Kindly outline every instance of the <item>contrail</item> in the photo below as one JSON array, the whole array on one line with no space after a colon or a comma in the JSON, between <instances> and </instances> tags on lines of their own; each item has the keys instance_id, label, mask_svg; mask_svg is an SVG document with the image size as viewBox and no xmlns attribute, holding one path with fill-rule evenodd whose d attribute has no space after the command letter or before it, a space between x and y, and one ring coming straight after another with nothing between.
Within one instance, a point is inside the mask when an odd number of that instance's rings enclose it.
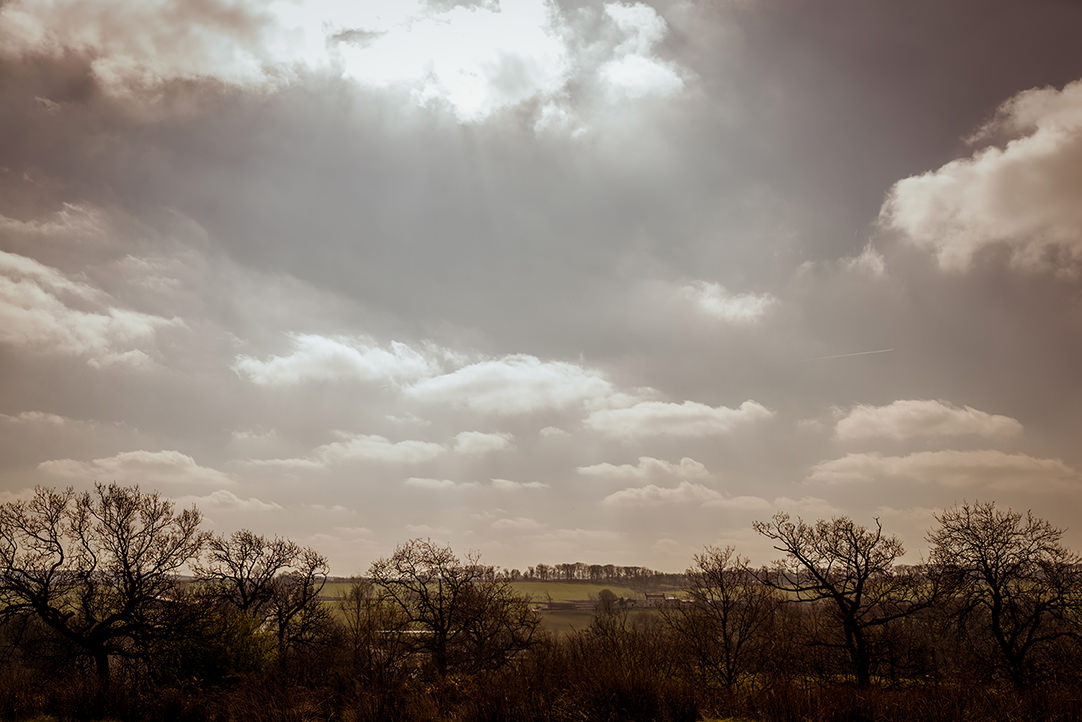
<instances>
[{"instance_id":1,"label":"contrail","mask_svg":"<svg viewBox=\"0 0 1082 722\"><path fill-rule=\"evenodd\" d=\"M826 360L867 355L880 354L894 351L894 348L887 348L885 349L873 350L858 352L839 354L817 357L812 358L808 360Z\"/></svg>"}]
</instances>

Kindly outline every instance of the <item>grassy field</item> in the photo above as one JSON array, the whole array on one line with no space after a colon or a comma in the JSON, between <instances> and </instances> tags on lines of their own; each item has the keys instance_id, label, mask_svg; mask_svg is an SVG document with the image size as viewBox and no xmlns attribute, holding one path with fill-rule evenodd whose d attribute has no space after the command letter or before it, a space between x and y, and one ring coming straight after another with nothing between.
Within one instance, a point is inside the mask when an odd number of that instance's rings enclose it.
<instances>
[{"instance_id":1,"label":"grassy field","mask_svg":"<svg viewBox=\"0 0 1082 722\"><path fill-rule=\"evenodd\" d=\"M595 601L602 590L608 589L619 598L642 600L644 597L643 593L626 586L577 582L545 581L520 581L511 583L512 588L519 594L529 597L532 601L539 602L549 601L558 602ZM351 586L351 581L327 581L320 595L331 599L343 596Z\"/></svg>"},{"instance_id":2,"label":"grassy field","mask_svg":"<svg viewBox=\"0 0 1082 722\"><path fill-rule=\"evenodd\" d=\"M626 586L587 583L582 582L538 581L521 581L510 584L515 592L528 597L535 602L576 602L595 601L602 590L608 589L619 598L643 600L643 593ZM556 634L562 634L586 628L594 618L593 610L577 609L541 611L541 629ZM322 590L322 596L330 600L343 596L351 586L351 582L341 581L329 581ZM656 615L656 611L639 609L630 613L635 617ZM337 612L336 601L327 601L329 605Z\"/></svg>"},{"instance_id":3,"label":"grassy field","mask_svg":"<svg viewBox=\"0 0 1082 722\"><path fill-rule=\"evenodd\" d=\"M512 586L517 593L530 597L534 601L543 601L564 602L596 600L602 590L608 589L619 598L638 599L643 599L643 594L634 590L629 587L577 582L529 581L512 582Z\"/></svg>"}]
</instances>

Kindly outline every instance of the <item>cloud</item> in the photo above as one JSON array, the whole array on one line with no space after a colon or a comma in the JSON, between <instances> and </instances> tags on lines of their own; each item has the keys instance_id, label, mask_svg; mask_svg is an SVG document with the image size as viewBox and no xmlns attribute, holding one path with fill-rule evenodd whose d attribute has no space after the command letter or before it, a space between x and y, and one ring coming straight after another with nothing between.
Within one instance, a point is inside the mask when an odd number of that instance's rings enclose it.
<instances>
[{"instance_id":1,"label":"cloud","mask_svg":"<svg viewBox=\"0 0 1082 722\"><path fill-rule=\"evenodd\" d=\"M70 278L57 269L22 255L0 251L0 343L54 353L82 357L93 367L120 365L136 367L148 364L151 360L146 351L160 329L184 324L177 318L168 319L118 307L108 294L83 282Z\"/></svg>"},{"instance_id":2,"label":"cloud","mask_svg":"<svg viewBox=\"0 0 1082 722\"><path fill-rule=\"evenodd\" d=\"M439 539L445 539L450 537L454 533L451 528L443 526L435 526L424 524L409 524L405 527L408 534L412 537L421 537Z\"/></svg>"},{"instance_id":3,"label":"cloud","mask_svg":"<svg viewBox=\"0 0 1082 722\"><path fill-rule=\"evenodd\" d=\"M113 456L86 461L63 459L41 462L37 468L44 473L72 481L87 482L95 481L137 484L148 489L181 485L224 486L234 483L227 475L217 470L201 466L190 456L174 450L151 451L139 450L119 453Z\"/></svg>"},{"instance_id":4,"label":"cloud","mask_svg":"<svg viewBox=\"0 0 1082 722\"><path fill-rule=\"evenodd\" d=\"M427 462L449 453L471 456L481 455L512 448L514 436L509 433L490 433L470 431L459 433L448 443L413 440L392 441L382 435L338 433L341 439L318 447L306 457L245 460L244 465L294 471L316 470L330 468L354 462L371 462L391 464L415 464Z\"/></svg>"},{"instance_id":5,"label":"cloud","mask_svg":"<svg viewBox=\"0 0 1082 722\"><path fill-rule=\"evenodd\" d=\"M36 492L34 488L27 487L20 490L14 491L6 489L0 489L0 504L6 504L21 501L30 501L34 496Z\"/></svg>"},{"instance_id":6,"label":"cloud","mask_svg":"<svg viewBox=\"0 0 1082 722\"><path fill-rule=\"evenodd\" d=\"M804 496L796 498L783 496L775 498L770 504L771 508L789 511L807 517L828 518L842 514L842 510L822 498L809 496Z\"/></svg>"},{"instance_id":7,"label":"cloud","mask_svg":"<svg viewBox=\"0 0 1082 722\"><path fill-rule=\"evenodd\" d=\"M240 497L228 490L216 490L206 495L200 496L191 495L176 498L175 500L178 505L185 507L194 505L201 510L259 512L275 511L284 509L281 505L275 502L268 502L254 497L244 498Z\"/></svg>"},{"instance_id":8,"label":"cloud","mask_svg":"<svg viewBox=\"0 0 1082 722\"><path fill-rule=\"evenodd\" d=\"M1082 261L1082 202L1082 172L1082 79L1066 85L1061 91L1050 88L1029 89L1015 96L1000 107L996 119L979 133L978 140L1003 132L1013 137L1005 145L984 147L969 157L956 159L933 171L904 179L894 184L879 214L882 225L900 232L911 242L935 253L942 269L966 270L975 254L986 247L999 246L1007 248L1016 267L1047 270L1068 261Z\"/></svg>"},{"instance_id":9,"label":"cloud","mask_svg":"<svg viewBox=\"0 0 1082 722\"><path fill-rule=\"evenodd\" d=\"M858 273L877 278L886 275L886 262L884 256L869 242L858 255L843 258L840 262L841 267L851 272Z\"/></svg>"},{"instance_id":10,"label":"cloud","mask_svg":"<svg viewBox=\"0 0 1082 722\"><path fill-rule=\"evenodd\" d=\"M922 436L961 436L968 435L992 437L1003 437L1021 434L1023 425L1011 417L990 414L968 406L958 407L942 400L898 400L884 406L856 405L835 426L835 434L838 439L846 441L881 438L902 440Z\"/></svg>"},{"instance_id":11,"label":"cloud","mask_svg":"<svg viewBox=\"0 0 1082 722\"><path fill-rule=\"evenodd\" d=\"M602 501L603 505L621 507L643 507L665 505L684 505L693 504L705 506L744 510L762 510L771 508L769 502L759 497L746 496L730 497L700 484L684 481L675 487L664 487L653 484L640 487L626 488L606 496Z\"/></svg>"},{"instance_id":12,"label":"cloud","mask_svg":"<svg viewBox=\"0 0 1082 722\"><path fill-rule=\"evenodd\" d=\"M684 88L680 67L653 56L653 49L667 34L667 24L648 5L607 4L604 9L601 37L594 37L600 24L583 20L583 13L566 15L554 0L504 0L498 3L442 4L417 0L399 0L393 3L311 0L305 3L209 0L198 3L177 3L160 0L131 4L122 0L36 2L12 0L0 6L0 57L17 58L41 54L86 56L97 81L113 95L154 97L156 88L173 81L208 79L253 90L278 90L313 72L344 78L364 88L392 93L418 105L447 107L461 123L481 122L507 108L533 104L553 114L574 115L567 105L571 90L597 78L613 101L670 95Z\"/></svg>"},{"instance_id":13,"label":"cloud","mask_svg":"<svg viewBox=\"0 0 1082 722\"><path fill-rule=\"evenodd\" d=\"M778 303L777 298L769 293L757 294L750 293L732 294L717 283L699 281L680 287L679 292L681 297L694 303L699 310L706 314L723 321L740 324L749 324L757 322Z\"/></svg>"},{"instance_id":14,"label":"cloud","mask_svg":"<svg viewBox=\"0 0 1082 722\"><path fill-rule=\"evenodd\" d=\"M375 461L389 463L418 463L431 460L445 453L445 446L436 443L414 440L407 440L392 442L382 435L351 435L342 440L316 448L315 457L325 461L335 463L350 461Z\"/></svg>"},{"instance_id":15,"label":"cloud","mask_svg":"<svg viewBox=\"0 0 1082 722\"><path fill-rule=\"evenodd\" d=\"M67 53L85 54L93 59L92 66L95 76L116 93L131 87L152 85L175 79L209 77L237 84L268 83L271 79L264 64L272 59L254 8L245 8L243 3L208 2L179 4L160 0L133 4L117 0L83 3L73 0L44 3L12 1L0 7L0 46L9 57L46 53L61 55Z\"/></svg>"},{"instance_id":16,"label":"cloud","mask_svg":"<svg viewBox=\"0 0 1082 722\"><path fill-rule=\"evenodd\" d=\"M1005 491L1078 490L1082 474L1058 459L1037 458L1022 454L1010 454L996 450L959 451L945 450L915 453L903 456L884 456L877 453L850 453L843 457L816 464L806 478L810 481L831 484L862 483L887 480L935 484L953 488L987 488Z\"/></svg>"},{"instance_id":17,"label":"cloud","mask_svg":"<svg viewBox=\"0 0 1082 722\"><path fill-rule=\"evenodd\" d=\"M420 400L461 405L476 411L488 414L517 415L552 409L560 409L583 403L596 403L614 396L614 387L600 372L563 362L545 362L532 355L518 354L471 364L449 373L422 380L408 389L408 395Z\"/></svg>"},{"instance_id":18,"label":"cloud","mask_svg":"<svg viewBox=\"0 0 1082 722\"><path fill-rule=\"evenodd\" d=\"M505 491L514 491L524 489L540 489L549 488L548 484L541 482L534 481L528 482L521 482L499 478L494 478L490 480L493 489Z\"/></svg>"},{"instance_id":19,"label":"cloud","mask_svg":"<svg viewBox=\"0 0 1082 722\"><path fill-rule=\"evenodd\" d=\"M466 455L478 455L513 448L514 435L508 433L488 433L473 431L466 431L456 435L453 448L455 453Z\"/></svg>"},{"instance_id":20,"label":"cloud","mask_svg":"<svg viewBox=\"0 0 1082 722\"><path fill-rule=\"evenodd\" d=\"M342 440L320 446L313 452L313 457L325 466L357 461L370 461L397 464L409 464L429 461L438 457L446 452L446 447L441 444L416 440L406 440L393 442L383 436L360 434L356 435L344 435Z\"/></svg>"},{"instance_id":21,"label":"cloud","mask_svg":"<svg viewBox=\"0 0 1082 722\"><path fill-rule=\"evenodd\" d=\"M616 96L631 99L636 99L652 95L664 96L674 94L683 88L683 81L670 64L660 62L655 59L636 54L630 54L605 63L599 70L600 76L611 93Z\"/></svg>"},{"instance_id":22,"label":"cloud","mask_svg":"<svg viewBox=\"0 0 1082 722\"><path fill-rule=\"evenodd\" d=\"M688 400L681 404L652 401L645 401L627 408L596 410L585 419L585 424L590 428L612 437L631 438L652 435L685 436L694 437L728 433L740 425L771 417L773 413L755 401L747 400L735 409L722 406L714 407Z\"/></svg>"},{"instance_id":23,"label":"cloud","mask_svg":"<svg viewBox=\"0 0 1082 722\"><path fill-rule=\"evenodd\" d=\"M392 341L387 349L382 348L371 338L328 337L312 334L293 334L291 338L292 352L284 356L273 356L265 361L246 355L238 355L233 362L233 370L260 385L292 385L313 381L333 381L351 379L366 381L392 381L396 382L424 377L438 370L437 366L423 355L404 343Z\"/></svg>"},{"instance_id":24,"label":"cloud","mask_svg":"<svg viewBox=\"0 0 1082 722\"><path fill-rule=\"evenodd\" d=\"M417 488L433 490L457 490L478 489L484 486L481 482L457 482L452 480L421 477L409 477L403 483L407 486ZM498 478L492 478L489 483L489 488L501 491L537 490L547 488L548 484L537 482L520 482Z\"/></svg>"},{"instance_id":25,"label":"cloud","mask_svg":"<svg viewBox=\"0 0 1082 722\"><path fill-rule=\"evenodd\" d=\"M88 422L80 422L52 413L36 411L25 411L14 415L0 414L0 422L17 426L27 426L51 428L59 428L75 424L82 424Z\"/></svg>"},{"instance_id":26,"label":"cloud","mask_svg":"<svg viewBox=\"0 0 1082 722\"><path fill-rule=\"evenodd\" d=\"M340 504L328 505L316 503L312 503L310 504L304 504L305 507L321 514L336 513L351 513L355 510Z\"/></svg>"},{"instance_id":27,"label":"cloud","mask_svg":"<svg viewBox=\"0 0 1082 722\"><path fill-rule=\"evenodd\" d=\"M703 464L688 457L681 458L679 462L675 463L645 456L640 456L636 465L627 464L617 465L606 463L577 467L577 471L580 475L607 478L637 478L642 479L658 476L676 476L686 478L700 478L709 476L709 472Z\"/></svg>"},{"instance_id":28,"label":"cloud","mask_svg":"<svg viewBox=\"0 0 1082 722\"><path fill-rule=\"evenodd\" d=\"M534 519L526 517L512 517L510 518L501 518L491 523L491 528L496 531L502 531L516 533L534 533L539 532L547 528L547 525Z\"/></svg>"},{"instance_id":29,"label":"cloud","mask_svg":"<svg viewBox=\"0 0 1082 722\"><path fill-rule=\"evenodd\" d=\"M334 50L341 62L344 76L366 86L378 88L403 87L421 104L437 102L450 106L459 120L467 122L481 120L500 110L533 99L559 96L574 68L557 7L546 0L507 0L487 6L454 6L446 10L416 13L405 22L384 26L355 40L343 35Z\"/></svg>"},{"instance_id":30,"label":"cloud","mask_svg":"<svg viewBox=\"0 0 1082 722\"><path fill-rule=\"evenodd\" d=\"M403 483L407 486L421 489L445 491L454 490L474 489L480 486L477 482L456 482L452 480L417 477L409 477Z\"/></svg>"},{"instance_id":31,"label":"cloud","mask_svg":"<svg viewBox=\"0 0 1082 722\"><path fill-rule=\"evenodd\" d=\"M661 60L653 56L653 48L667 34L667 25L654 9L642 3L627 5L619 3L607 3L604 7L604 13L624 37L614 50L615 57L601 64L598 70L598 74L610 96L616 99L636 99L651 96L662 97L676 93L683 89L684 83L675 65Z\"/></svg>"}]
</instances>

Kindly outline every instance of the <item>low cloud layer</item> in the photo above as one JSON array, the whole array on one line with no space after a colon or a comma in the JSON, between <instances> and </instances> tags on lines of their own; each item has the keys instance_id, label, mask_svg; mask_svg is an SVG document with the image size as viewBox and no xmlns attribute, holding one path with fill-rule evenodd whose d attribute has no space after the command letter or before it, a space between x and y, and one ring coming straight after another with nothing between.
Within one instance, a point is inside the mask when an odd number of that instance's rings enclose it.
<instances>
[{"instance_id":1,"label":"low cloud layer","mask_svg":"<svg viewBox=\"0 0 1082 722\"><path fill-rule=\"evenodd\" d=\"M808 477L809 481L833 484L912 482L920 484L931 484L977 492L991 490L1025 492L1069 491L1077 493L1082 481L1082 474L1058 459L1038 458L1024 454L1011 454L996 450L959 451L958 450L916 452L903 456L884 456L877 453L851 453L841 458L822 462L813 467Z\"/></svg>"},{"instance_id":2,"label":"low cloud layer","mask_svg":"<svg viewBox=\"0 0 1082 722\"><path fill-rule=\"evenodd\" d=\"M902 440L923 437L982 436L994 438L1013 436L1022 433L1022 426L1017 420L1001 415L990 414L968 406L960 407L938 400L899 400L885 406L857 405L836 422L835 436L842 441L864 440L880 438Z\"/></svg>"},{"instance_id":3,"label":"low cloud layer","mask_svg":"<svg viewBox=\"0 0 1082 722\"><path fill-rule=\"evenodd\" d=\"M680 403L653 401L643 401L626 408L596 410L584 420L587 426L608 436L631 439L649 435L699 437L726 434L742 425L772 417L772 412L757 402L748 400L735 408L722 406L714 407L691 401Z\"/></svg>"},{"instance_id":4,"label":"low cloud layer","mask_svg":"<svg viewBox=\"0 0 1082 722\"><path fill-rule=\"evenodd\" d=\"M406 344L391 341L388 348L382 348L369 339L330 338L313 334L299 334L291 338L291 351L288 355L271 357L265 360L246 355L239 355L233 365L234 370L257 384L270 386L296 384L308 381L332 381L349 380L372 381L395 381L427 376L436 369L429 360Z\"/></svg>"},{"instance_id":5,"label":"low cloud layer","mask_svg":"<svg viewBox=\"0 0 1082 722\"><path fill-rule=\"evenodd\" d=\"M174 450L150 451L139 450L120 453L113 456L85 461L66 459L42 461L37 469L47 476L69 483L77 482L83 484L90 482L129 484L139 484L149 489L160 489L167 491L194 486L227 486L234 483L227 475L215 469L201 466L190 456Z\"/></svg>"}]
</instances>

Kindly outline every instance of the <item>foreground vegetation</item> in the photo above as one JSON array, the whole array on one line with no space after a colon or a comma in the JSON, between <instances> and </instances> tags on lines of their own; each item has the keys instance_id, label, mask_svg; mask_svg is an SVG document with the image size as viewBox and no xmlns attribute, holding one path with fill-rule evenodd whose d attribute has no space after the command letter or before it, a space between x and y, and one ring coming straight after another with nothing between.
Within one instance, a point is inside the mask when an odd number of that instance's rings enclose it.
<instances>
[{"instance_id":1,"label":"foreground vegetation","mask_svg":"<svg viewBox=\"0 0 1082 722\"><path fill-rule=\"evenodd\" d=\"M469 720L483 721L672 720L1071 720L1082 715L1082 584L1078 557L1061 544L1061 532L1042 520L983 503L942 511L929 535L929 564L900 567L901 544L876 524L867 529L844 517L808 523L780 513L755 525L782 555L774 567L754 569L731 548L706 548L680 578L680 593L643 610L635 591L670 586L677 580L640 569L568 564L506 573L427 540L411 540L371 566L365 578L327 585L326 561L315 550L243 530L224 537L202 532L200 514L133 487L109 485L88 493L39 489L31 499L0 505L0 717L5 719L244 720ZM594 596L592 610L566 609L582 624L554 635L538 610L541 592L551 604Z\"/></svg>"}]
</instances>

